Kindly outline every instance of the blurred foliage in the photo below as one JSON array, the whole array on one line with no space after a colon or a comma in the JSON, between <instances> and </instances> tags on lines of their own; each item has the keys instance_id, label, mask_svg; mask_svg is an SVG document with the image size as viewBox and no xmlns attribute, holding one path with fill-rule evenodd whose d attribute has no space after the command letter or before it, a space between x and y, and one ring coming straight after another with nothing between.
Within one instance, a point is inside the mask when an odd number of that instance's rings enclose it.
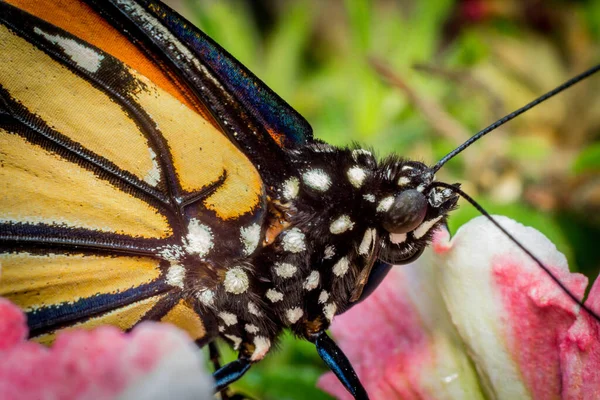
<instances>
[{"instance_id":1,"label":"blurred foliage","mask_svg":"<svg viewBox=\"0 0 600 400\"><path fill-rule=\"evenodd\" d=\"M381 157L392 152L432 164L470 135L583 70L600 61L600 1L482 0L397 0L325 0L177 1L174 5L247 66L308 119L317 137L337 145L347 145L354 141L375 149ZM597 245L600 233L600 78L593 77L502 127L451 161L438 175L439 181L458 182L491 213L504 214L545 233L569 259L571 267L595 277L600 267ZM284 337L280 351L271 354L235 386L259 399L313 399L328 398L313 387L316 378L324 369L311 345ZM466 203L450 218L453 230L478 213ZM388 67L396 79L394 85L377 71L370 60Z\"/></svg>"}]
</instances>

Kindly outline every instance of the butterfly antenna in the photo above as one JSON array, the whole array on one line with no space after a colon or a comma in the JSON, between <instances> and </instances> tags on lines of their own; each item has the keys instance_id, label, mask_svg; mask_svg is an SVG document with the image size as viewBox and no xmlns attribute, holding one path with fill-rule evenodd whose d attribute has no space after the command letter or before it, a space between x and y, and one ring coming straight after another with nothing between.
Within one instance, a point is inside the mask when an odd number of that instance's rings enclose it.
<instances>
[{"instance_id":1,"label":"butterfly antenna","mask_svg":"<svg viewBox=\"0 0 600 400\"><path fill-rule=\"evenodd\" d=\"M501 118L484 129L478 132L455 149L449 153L436 163L432 168L432 172L437 172L444 164L467 148L482 137L509 121L541 103L595 73L600 70L600 64L587 70L564 83L513 112Z\"/></svg>"},{"instance_id":2,"label":"butterfly antenna","mask_svg":"<svg viewBox=\"0 0 600 400\"><path fill-rule=\"evenodd\" d=\"M430 185L433 187L441 187L449 189L462 197L473 206L486 218L508 237L516 245L541 267L560 288L577 304L590 315L600 323L600 316L594 311L587 306L572 293L559 278L528 249L515 238L515 237L499 224L499 222L495 219L479 204L475 200L460 189L455 186L441 182L434 182Z\"/></svg>"}]
</instances>

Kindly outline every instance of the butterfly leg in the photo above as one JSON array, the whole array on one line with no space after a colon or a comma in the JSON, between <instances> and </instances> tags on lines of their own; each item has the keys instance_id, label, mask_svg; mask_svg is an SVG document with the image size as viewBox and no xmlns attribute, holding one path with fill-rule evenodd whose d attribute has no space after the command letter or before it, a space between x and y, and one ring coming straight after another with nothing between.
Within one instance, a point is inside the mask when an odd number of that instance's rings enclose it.
<instances>
[{"instance_id":1,"label":"butterfly leg","mask_svg":"<svg viewBox=\"0 0 600 400\"><path fill-rule=\"evenodd\" d=\"M213 341L208 344L209 358L213 366L214 371L218 371L221 367L220 358L220 353L217 346L215 341ZM220 391L220 400L231 400L227 388Z\"/></svg>"},{"instance_id":2,"label":"butterfly leg","mask_svg":"<svg viewBox=\"0 0 600 400\"><path fill-rule=\"evenodd\" d=\"M209 358L212 364L215 371L220 369L221 368L220 359L220 354L217 346L214 340L208 344L209 356Z\"/></svg>"},{"instance_id":3,"label":"butterfly leg","mask_svg":"<svg viewBox=\"0 0 600 400\"><path fill-rule=\"evenodd\" d=\"M239 379L247 372L251 365L250 359L240 355L240 358L225 365L216 371L214 372L213 376L215 380L215 391L217 392L221 391L229 385Z\"/></svg>"},{"instance_id":4,"label":"butterfly leg","mask_svg":"<svg viewBox=\"0 0 600 400\"><path fill-rule=\"evenodd\" d=\"M332 339L327 335L325 331L322 331L309 338L315 344L318 354L346 388L357 400L368 400L368 396L366 391L362 385L350 362L342 351Z\"/></svg>"}]
</instances>

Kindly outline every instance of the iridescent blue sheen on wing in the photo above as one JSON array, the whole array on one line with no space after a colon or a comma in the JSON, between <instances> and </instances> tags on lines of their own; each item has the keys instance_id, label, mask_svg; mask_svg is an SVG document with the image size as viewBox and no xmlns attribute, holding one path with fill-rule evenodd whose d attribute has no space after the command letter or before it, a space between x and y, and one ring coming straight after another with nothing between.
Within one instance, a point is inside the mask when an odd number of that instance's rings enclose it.
<instances>
[{"instance_id":1,"label":"iridescent blue sheen on wing","mask_svg":"<svg viewBox=\"0 0 600 400\"><path fill-rule=\"evenodd\" d=\"M250 71L235 59L224 49L203 33L183 19L179 14L170 10L165 13L159 12L154 15L196 54L202 63L210 67L221 83L245 108L252 115L256 118L258 123L270 132L285 135L287 145L302 144L312 140L312 129L306 120L286 102L268 87ZM167 7L156 2L141 1L147 5L152 5L152 9L166 11Z\"/></svg>"}]
</instances>

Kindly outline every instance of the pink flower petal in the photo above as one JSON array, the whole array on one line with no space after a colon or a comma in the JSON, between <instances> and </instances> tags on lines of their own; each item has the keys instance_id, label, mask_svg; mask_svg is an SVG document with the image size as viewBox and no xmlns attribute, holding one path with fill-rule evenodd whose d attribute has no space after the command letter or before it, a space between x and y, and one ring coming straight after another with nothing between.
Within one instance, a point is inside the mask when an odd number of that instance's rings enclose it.
<instances>
[{"instance_id":1,"label":"pink flower petal","mask_svg":"<svg viewBox=\"0 0 600 400\"><path fill-rule=\"evenodd\" d=\"M375 292L359 305L335 319L332 329L336 340L353 364L371 399L478 399L482 398L473 370L443 306L443 301L435 286L434 270L431 266L430 255L425 255L416 263L394 268ZM319 380L319 387L340 399L352 398L330 372Z\"/></svg>"},{"instance_id":2,"label":"pink flower petal","mask_svg":"<svg viewBox=\"0 0 600 400\"><path fill-rule=\"evenodd\" d=\"M10 348L23 340L27 337L28 331L25 317L21 311L6 299L0 297L0 351Z\"/></svg>"},{"instance_id":3,"label":"pink flower petal","mask_svg":"<svg viewBox=\"0 0 600 400\"><path fill-rule=\"evenodd\" d=\"M580 314L576 305L541 268L484 218L480 217L463 226L449 243L450 249L437 255L437 262L445 267L440 269L439 280L441 290L454 323L480 373L482 381L487 383L489 391L499 398L526 398L541 399L560 398L565 374L563 367L560 342L564 339L578 318L587 318ZM532 252L577 296L581 298L588 280L582 275L569 273L566 259L547 238L534 229L525 227L505 217L494 217Z\"/></svg>"},{"instance_id":4,"label":"pink flower petal","mask_svg":"<svg viewBox=\"0 0 600 400\"><path fill-rule=\"evenodd\" d=\"M416 264L395 267L382 284L368 299L334 321L332 330L338 342L353 364L372 399L455 399L493 397L499 399L600 399L600 328L598 322L579 310L572 300L527 256L486 219L478 218L462 227L451 240L446 230L436 233L432 246ZM546 265L577 297L583 295L588 280L582 275L569 273L566 260L550 241L540 233L503 217L495 217ZM318 385L339 398L351 398L332 375L328 374L321 379ZM590 306L600 310L600 284L596 283L586 303Z\"/></svg>"},{"instance_id":5,"label":"pink flower petal","mask_svg":"<svg viewBox=\"0 0 600 400\"><path fill-rule=\"evenodd\" d=\"M0 331L3 345L0 349L0 400L45 399L49 400L138 398L151 399L175 398L180 399L212 399L212 379L205 371L196 346L185 333L168 324L144 323L135 328L131 333L126 334L113 327L102 327L90 331L70 330L59 334L53 346L49 348L24 340L27 334L24 316L16 307L4 299L0 299Z\"/></svg>"},{"instance_id":6,"label":"pink flower petal","mask_svg":"<svg viewBox=\"0 0 600 400\"><path fill-rule=\"evenodd\" d=\"M563 373L562 386L562 399L583 399L587 400L600 399L600 324L588 315L581 313L576 321L560 343L561 353L560 361ZM585 304L597 313L600 311L600 279L597 279L591 289Z\"/></svg>"}]
</instances>

